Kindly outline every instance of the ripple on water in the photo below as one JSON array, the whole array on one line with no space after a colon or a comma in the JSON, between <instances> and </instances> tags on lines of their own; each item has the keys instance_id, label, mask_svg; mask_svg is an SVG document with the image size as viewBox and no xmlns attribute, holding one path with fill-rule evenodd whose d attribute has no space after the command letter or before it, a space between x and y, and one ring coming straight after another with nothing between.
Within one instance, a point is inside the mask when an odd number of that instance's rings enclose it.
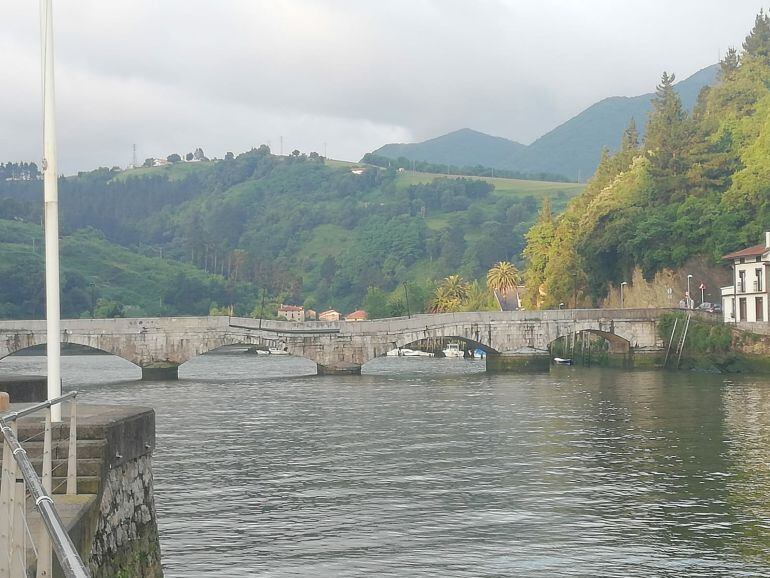
<instances>
[{"instance_id":1,"label":"ripple on water","mask_svg":"<svg viewBox=\"0 0 770 578\"><path fill-rule=\"evenodd\" d=\"M767 381L735 378L728 385L717 376L560 368L549 375L485 375L482 363L424 359L380 359L366 365L364 376L311 378L315 365L292 357L268 358L244 355L206 355L181 366L179 382L140 383L137 369L116 357L64 357L65 386L81 389L86 400L148 405L156 408L158 442L154 460L156 500L167 577L318 576L518 576L529 577L770 576L770 507L765 493L770 485L770 386ZM1 361L6 372L42 372L43 358L13 357Z\"/></svg>"}]
</instances>

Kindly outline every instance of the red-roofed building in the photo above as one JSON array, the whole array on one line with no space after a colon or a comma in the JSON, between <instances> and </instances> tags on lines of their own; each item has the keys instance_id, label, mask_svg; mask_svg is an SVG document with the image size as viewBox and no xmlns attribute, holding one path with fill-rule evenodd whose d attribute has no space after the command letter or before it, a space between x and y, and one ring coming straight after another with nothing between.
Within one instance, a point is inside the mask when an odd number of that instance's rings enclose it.
<instances>
[{"instance_id":1,"label":"red-roofed building","mask_svg":"<svg viewBox=\"0 0 770 578\"><path fill-rule=\"evenodd\" d=\"M362 310L356 310L345 317L345 321L364 321L368 319L368 316L366 312Z\"/></svg>"},{"instance_id":2,"label":"red-roofed building","mask_svg":"<svg viewBox=\"0 0 770 578\"><path fill-rule=\"evenodd\" d=\"M723 316L725 322L767 322L770 316L768 308L770 304L770 295L767 284L768 270L770 266L770 232L765 232L765 244L760 244L724 255L723 259L731 262L733 269L733 284L721 288Z\"/></svg>"},{"instance_id":3,"label":"red-roofed building","mask_svg":"<svg viewBox=\"0 0 770 578\"><path fill-rule=\"evenodd\" d=\"M304 307L300 306L287 305L281 304L278 310L278 317L284 317L287 321L292 321L305 322L305 314Z\"/></svg>"}]
</instances>

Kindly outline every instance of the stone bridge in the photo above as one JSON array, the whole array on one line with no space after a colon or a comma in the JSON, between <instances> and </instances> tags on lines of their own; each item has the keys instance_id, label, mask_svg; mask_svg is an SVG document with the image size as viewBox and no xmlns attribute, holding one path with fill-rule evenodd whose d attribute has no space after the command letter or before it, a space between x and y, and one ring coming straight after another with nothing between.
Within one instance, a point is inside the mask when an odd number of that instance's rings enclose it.
<instances>
[{"instance_id":1,"label":"stone bridge","mask_svg":"<svg viewBox=\"0 0 770 578\"><path fill-rule=\"evenodd\" d=\"M428 338L461 339L488 352L487 365L489 370L527 366L534 360L541 367L549 362L548 347L558 338L588 331L603 337L609 342L609 353L627 358L647 353L659 354L662 344L658 331L658 324L666 309L634 309L600 310L565 310L428 314L360 322L286 322L222 316L196 317L91 319L62 320L62 342L83 345L122 357L142 368L143 379L176 378L179 365L194 357L223 346L239 344L279 348L314 361L320 374L359 373L364 363L389 351ZM30 321L0 321L0 359L23 349L46 343L45 320Z\"/></svg>"}]
</instances>

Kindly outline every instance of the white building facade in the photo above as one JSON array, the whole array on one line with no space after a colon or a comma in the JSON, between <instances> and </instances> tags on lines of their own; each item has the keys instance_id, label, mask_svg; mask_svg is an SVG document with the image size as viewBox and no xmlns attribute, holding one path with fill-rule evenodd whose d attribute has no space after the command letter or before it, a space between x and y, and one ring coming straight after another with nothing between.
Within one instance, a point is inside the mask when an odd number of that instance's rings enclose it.
<instances>
[{"instance_id":1,"label":"white building facade","mask_svg":"<svg viewBox=\"0 0 770 578\"><path fill-rule=\"evenodd\" d=\"M733 284L721 288L723 314L725 322L768 322L770 315L768 308L770 303L767 280L770 267L770 232L766 232L764 243L725 255L723 259L728 261L732 264L733 272Z\"/></svg>"}]
</instances>

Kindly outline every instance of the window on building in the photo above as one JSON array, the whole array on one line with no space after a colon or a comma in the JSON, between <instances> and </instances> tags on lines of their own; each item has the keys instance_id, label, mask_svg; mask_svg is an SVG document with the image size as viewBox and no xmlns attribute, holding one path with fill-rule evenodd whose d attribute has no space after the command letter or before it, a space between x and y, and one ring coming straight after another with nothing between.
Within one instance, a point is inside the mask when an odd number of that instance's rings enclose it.
<instances>
[{"instance_id":1,"label":"window on building","mask_svg":"<svg viewBox=\"0 0 770 578\"><path fill-rule=\"evenodd\" d=\"M759 292L763 291L762 284L762 270L761 268L757 268L755 270L754 292Z\"/></svg>"},{"instance_id":2,"label":"window on building","mask_svg":"<svg viewBox=\"0 0 770 578\"><path fill-rule=\"evenodd\" d=\"M741 292L746 293L745 272L744 270L738 272L739 277L738 282L738 288L739 292Z\"/></svg>"}]
</instances>

